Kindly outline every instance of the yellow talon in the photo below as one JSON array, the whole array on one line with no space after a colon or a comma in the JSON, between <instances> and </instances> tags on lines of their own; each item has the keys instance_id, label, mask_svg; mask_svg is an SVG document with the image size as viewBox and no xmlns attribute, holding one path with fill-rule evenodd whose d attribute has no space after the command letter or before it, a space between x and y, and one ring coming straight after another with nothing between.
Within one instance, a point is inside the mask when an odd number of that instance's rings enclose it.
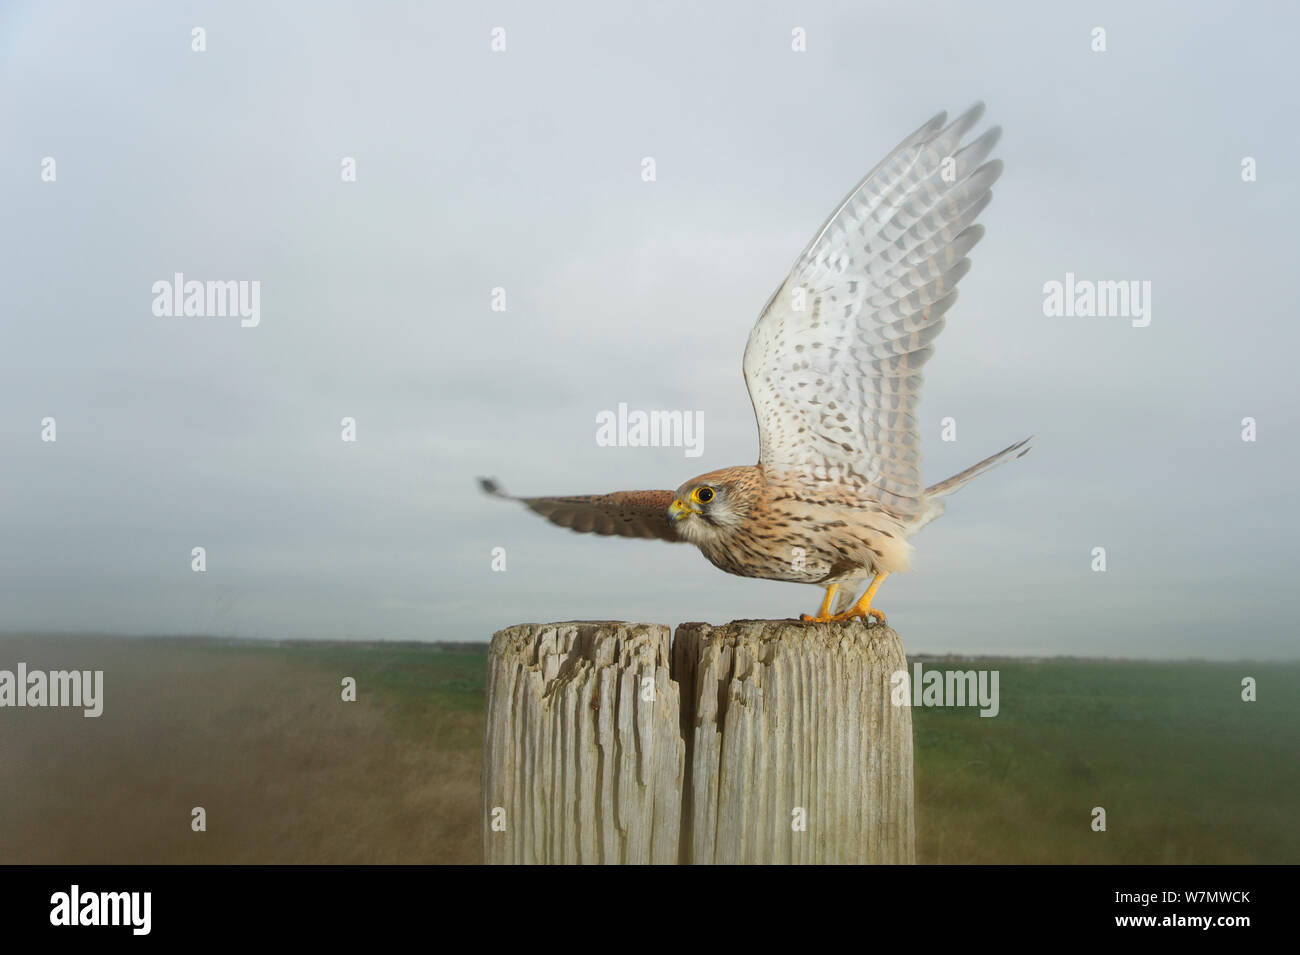
<instances>
[{"instance_id":1,"label":"yellow talon","mask_svg":"<svg viewBox=\"0 0 1300 955\"><path fill-rule=\"evenodd\" d=\"M842 614L834 615L828 618L828 622L846 622L855 619L865 619L869 617L875 618L882 624L886 622L886 615L881 611L877 609L869 608L864 611L860 611L855 607Z\"/></svg>"},{"instance_id":2,"label":"yellow talon","mask_svg":"<svg viewBox=\"0 0 1300 955\"><path fill-rule=\"evenodd\" d=\"M829 611L835 595L838 590L839 584L832 583L827 586L826 593L820 608L815 616L811 616L803 613L800 618L802 622L830 622L833 618Z\"/></svg>"},{"instance_id":3,"label":"yellow talon","mask_svg":"<svg viewBox=\"0 0 1300 955\"><path fill-rule=\"evenodd\" d=\"M854 605L843 614L827 614L835 585L828 586L828 594L816 618L805 615L800 619L806 622L843 622L871 617L883 624L886 620L885 613L871 607L872 601L880 585L889 573L881 572L875 575L871 584Z\"/></svg>"}]
</instances>

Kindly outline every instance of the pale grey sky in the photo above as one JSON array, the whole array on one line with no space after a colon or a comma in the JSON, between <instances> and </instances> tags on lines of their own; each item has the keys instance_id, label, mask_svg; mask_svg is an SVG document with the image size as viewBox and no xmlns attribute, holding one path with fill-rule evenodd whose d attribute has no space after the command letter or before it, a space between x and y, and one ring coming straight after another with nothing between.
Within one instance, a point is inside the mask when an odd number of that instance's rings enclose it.
<instances>
[{"instance_id":1,"label":"pale grey sky","mask_svg":"<svg viewBox=\"0 0 1300 955\"><path fill-rule=\"evenodd\" d=\"M826 214L863 173L931 114L986 100L1007 169L982 220L988 230L929 366L922 412L926 480L935 481L1032 432L1035 452L965 488L918 538L914 573L889 579L877 600L912 652L1293 658L1296 442L1295 223L1299 220L1295 12L1275 4L1003 5L996 15L967 3L468 4L40 3L0 7L0 256L0 628L296 637L479 640L516 621L617 618L667 622L795 615L816 607L816 589L725 576L688 546L576 536L477 492L474 477L491 474L518 495L676 486L697 472L756 460L756 431L739 364L755 316ZM1152 320L1044 317L1042 285L1069 272L1086 279L1151 281ZM619 405L704 412L705 450L597 447L595 416ZM179 271L191 278L260 281L261 319L154 317L152 284ZM207 573L190 572L190 550L207 547ZM357 418L357 443L340 441L342 417ZM1240 440L1242 417L1258 419L1258 442ZM939 441L945 416L958 419L958 442ZM43 417L57 418L57 443L40 441ZM356 157L357 182L341 182L341 158ZM506 548L507 572L491 572L491 549ZM1090 570L1095 546L1107 548L1108 572ZM807 52L790 51L792 28L807 30ZM1242 182L1242 157L1256 158L1258 181ZM193 27L206 29L206 53L190 50ZM644 156L655 157L658 181L641 181ZM1096 26L1106 28L1107 52L1089 49ZM43 157L56 159L57 181L41 181ZM495 26L506 29L506 52L490 51ZM507 289L507 311L490 310L496 286Z\"/></svg>"}]
</instances>

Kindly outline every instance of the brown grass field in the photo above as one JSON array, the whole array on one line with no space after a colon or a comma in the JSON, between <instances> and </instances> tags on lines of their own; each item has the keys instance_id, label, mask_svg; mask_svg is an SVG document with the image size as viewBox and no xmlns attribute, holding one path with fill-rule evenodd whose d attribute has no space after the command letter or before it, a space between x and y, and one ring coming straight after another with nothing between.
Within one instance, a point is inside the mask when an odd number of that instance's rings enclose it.
<instances>
[{"instance_id":1,"label":"brown grass field","mask_svg":"<svg viewBox=\"0 0 1300 955\"><path fill-rule=\"evenodd\" d=\"M435 692L424 713L419 702L373 692L379 681L359 646L340 649L337 667L328 647L305 649L183 640L41 638L0 640L0 667L12 668L19 659L42 669L69 667L105 670L104 714L91 720L72 710L4 709L0 718L0 861L11 863L461 863L478 861L481 706L458 706L457 693ZM480 654L421 654L438 660L425 669L453 669L461 656L481 670ZM358 702L342 703L339 683L345 675L358 678ZM191 809L199 805L207 810L207 831L191 831Z\"/></svg>"}]
</instances>

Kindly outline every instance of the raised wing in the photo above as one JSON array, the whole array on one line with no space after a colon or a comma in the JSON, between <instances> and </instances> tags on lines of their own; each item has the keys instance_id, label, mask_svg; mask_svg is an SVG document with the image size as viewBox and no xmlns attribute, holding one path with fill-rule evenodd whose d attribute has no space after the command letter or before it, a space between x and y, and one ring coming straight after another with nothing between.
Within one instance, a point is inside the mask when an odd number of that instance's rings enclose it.
<instances>
[{"instance_id":1,"label":"raised wing","mask_svg":"<svg viewBox=\"0 0 1300 955\"><path fill-rule=\"evenodd\" d=\"M674 498L674 492L666 490L630 491L600 495L518 498L505 494L494 481L480 478L480 486L490 495L520 502L555 524L580 532L636 538L651 538L669 541L681 541L668 519L668 509Z\"/></svg>"},{"instance_id":2,"label":"raised wing","mask_svg":"<svg viewBox=\"0 0 1300 955\"><path fill-rule=\"evenodd\" d=\"M966 255L984 233L972 223L991 198L990 188L1002 171L1001 161L984 162L1001 133L996 126L960 149L961 140L983 113L983 104L977 104L947 126L942 112L907 138L858 184L822 226L764 309L750 335L744 357L744 374L759 424L760 463L769 474L800 475L805 482L847 485L907 521L924 511L916 414L922 382L920 371L956 297L955 284L970 269Z\"/></svg>"}]
</instances>

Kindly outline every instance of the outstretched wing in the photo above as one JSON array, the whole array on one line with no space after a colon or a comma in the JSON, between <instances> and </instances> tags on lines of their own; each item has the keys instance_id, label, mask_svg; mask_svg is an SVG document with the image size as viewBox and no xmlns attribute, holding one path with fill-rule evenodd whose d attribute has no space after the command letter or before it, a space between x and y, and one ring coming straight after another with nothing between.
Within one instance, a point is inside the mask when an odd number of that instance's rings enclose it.
<instances>
[{"instance_id":1,"label":"outstretched wing","mask_svg":"<svg viewBox=\"0 0 1300 955\"><path fill-rule=\"evenodd\" d=\"M674 492L666 490L628 491L600 495L518 498L506 494L491 479L480 479L480 485L488 494L505 499L518 501L555 524L580 532L636 538L651 538L669 541L681 541L668 519L668 510L674 498Z\"/></svg>"},{"instance_id":2,"label":"outstretched wing","mask_svg":"<svg viewBox=\"0 0 1300 955\"><path fill-rule=\"evenodd\" d=\"M1001 161L984 162L1001 133L996 126L961 149L959 143L984 111L979 103L947 126L942 113L913 133L859 183L823 225L766 306L751 333L744 356L744 373L759 425L760 463L769 474L799 475L808 483L827 482L850 487L908 522L924 510L916 416L924 365L956 296L955 285L970 267L966 254L982 236L984 228L971 224L991 199L990 188L1002 171Z\"/></svg>"}]
</instances>

